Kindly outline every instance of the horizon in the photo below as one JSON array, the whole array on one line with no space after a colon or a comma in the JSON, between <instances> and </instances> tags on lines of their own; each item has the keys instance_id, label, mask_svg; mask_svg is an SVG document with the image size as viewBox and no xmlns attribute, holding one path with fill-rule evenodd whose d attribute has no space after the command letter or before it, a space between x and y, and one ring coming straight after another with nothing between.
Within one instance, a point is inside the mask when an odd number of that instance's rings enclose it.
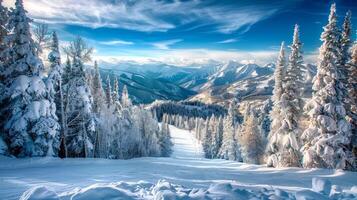
<instances>
[{"instance_id":1,"label":"horizon","mask_svg":"<svg viewBox=\"0 0 357 200\"><path fill-rule=\"evenodd\" d=\"M34 23L44 23L49 25L49 29L57 31L62 46L66 46L76 36L82 36L94 49L94 59L103 62L117 63L124 62L135 62L139 64L162 63L170 65L191 67L205 65L218 62L223 63L232 60L243 63L254 63L262 65L275 62L280 44L283 40L287 46L292 42L293 26L297 23L300 27L300 33L303 44L304 57L305 63L316 63L319 45L321 45L320 36L323 27L326 23L330 5L336 2L339 24L341 24L345 14L350 9L352 13L352 25L357 25L357 17L353 14L357 12L357 4L352 1L323 1L314 2L294 0L281 2L277 1L240 1L239 3L232 1L217 2L213 1L153 1L130 1L94 0L87 2L83 0L65 3L67 0L61 2L38 0L27 0L24 5L30 17L34 19ZM5 0L5 6L12 6L15 0ZM356 34L352 34L352 39L355 40ZM89 12L95 8L96 12ZM70 4L70 8L65 7Z\"/></svg>"}]
</instances>

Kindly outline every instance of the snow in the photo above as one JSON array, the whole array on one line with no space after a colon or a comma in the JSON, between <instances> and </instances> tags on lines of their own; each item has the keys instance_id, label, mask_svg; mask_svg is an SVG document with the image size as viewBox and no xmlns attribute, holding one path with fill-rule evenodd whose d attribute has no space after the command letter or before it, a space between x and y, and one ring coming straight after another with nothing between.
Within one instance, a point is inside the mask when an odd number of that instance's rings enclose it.
<instances>
[{"instance_id":1,"label":"snow","mask_svg":"<svg viewBox=\"0 0 357 200\"><path fill-rule=\"evenodd\" d=\"M194 137L194 133L170 126L172 140L174 144L172 156L167 158L153 157L148 157L125 160L93 159L79 159L36 158L18 159L0 156L0 199L67 199L255 199L330 199L326 191L335 191L332 199L357 199L357 173L339 170L319 169L284 168L270 168L260 165L254 165L225 160L211 159L204 159L202 149L198 142Z\"/></svg>"},{"instance_id":2,"label":"snow","mask_svg":"<svg viewBox=\"0 0 357 200\"><path fill-rule=\"evenodd\" d=\"M312 181L312 190L319 193L328 194L326 195L330 194L331 186L331 182L328 180L326 180L318 178L313 178Z\"/></svg>"}]
</instances>

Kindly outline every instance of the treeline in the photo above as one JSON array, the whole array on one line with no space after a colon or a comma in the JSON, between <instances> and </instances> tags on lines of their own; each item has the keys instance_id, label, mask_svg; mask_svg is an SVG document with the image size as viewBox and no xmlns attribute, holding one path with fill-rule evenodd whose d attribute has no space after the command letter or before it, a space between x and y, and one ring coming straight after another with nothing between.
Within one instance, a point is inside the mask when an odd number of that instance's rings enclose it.
<instances>
[{"instance_id":1,"label":"treeline","mask_svg":"<svg viewBox=\"0 0 357 200\"><path fill-rule=\"evenodd\" d=\"M264 150L267 140L267 136L270 130L270 122L269 113L272 107L272 101L267 99L261 107L253 108L249 103L242 115L238 110L239 104L234 101L230 104L227 114L219 116L212 115L205 118L197 117L191 117L183 115L176 115L164 114L163 121L183 129L194 130L196 138L201 141L206 158L219 158L257 164L262 162L264 154Z\"/></svg>"},{"instance_id":2,"label":"treeline","mask_svg":"<svg viewBox=\"0 0 357 200\"><path fill-rule=\"evenodd\" d=\"M227 110L222 106L213 104L207 104L197 101L182 101L178 102L172 101L155 101L150 105L150 109L156 112L159 121L161 121L164 114L174 115L187 117L190 118L201 118L205 119L212 116L212 115L219 116L223 116L227 114Z\"/></svg>"},{"instance_id":3,"label":"treeline","mask_svg":"<svg viewBox=\"0 0 357 200\"><path fill-rule=\"evenodd\" d=\"M0 70L1 83L0 88L1 93L0 100L0 153L20 157L43 156L78 157L89 157L123 159L141 156L169 156L171 149L170 134L166 124L160 125L152 112L140 106L133 106L125 85L121 96L118 92L118 80L114 81L112 89L109 76L104 90L97 63L94 70L87 70L83 63L91 60L92 48L88 47L84 40L78 37L63 50L67 56L66 63L62 65L58 39L55 31L49 36L44 25L34 31L36 42L32 39L30 28L31 19L27 17L22 0L17 0L14 9L9 10L0 4L0 45L0 57L1 61ZM44 64L39 57L42 52L42 47L50 44L50 52L48 56L49 68L46 77Z\"/></svg>"}]
</instances>

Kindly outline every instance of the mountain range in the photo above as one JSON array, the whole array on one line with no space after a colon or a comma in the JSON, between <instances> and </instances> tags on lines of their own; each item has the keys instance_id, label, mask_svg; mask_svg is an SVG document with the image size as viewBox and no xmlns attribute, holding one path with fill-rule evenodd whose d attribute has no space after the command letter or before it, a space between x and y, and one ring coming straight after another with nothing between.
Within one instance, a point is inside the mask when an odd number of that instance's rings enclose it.
<instances>
[{"instance_id":1,"label":"mountain range","mask_svg":"<svg viewBox=\"0 0 357 200\"><path fill-rule=\"evenodd\" d=\"M112 79L116 76L119 80L119 90L122 90L124 84L127 85L130 96L135 103L150 103L156 100L173 100L177 101L182 100L201 101L205 103L222 103L235 97L241 100L266 100L272 93L274 82L273 73L274 75L275 64L271 63L261 66L252 63L248 64L244 64L232 61L223 64L219 63L213 63L208 65L196 66L186 66L186 67L163 64L163 63L140 64L132 62L110 63L100 62L102 78L108 76ZM316 72L316 67L311 64L305 65L306 73L306 88L310 88L312 78ZM311 90L307 90L306 94L310 94Z\"/></svg>"}]
</instances>

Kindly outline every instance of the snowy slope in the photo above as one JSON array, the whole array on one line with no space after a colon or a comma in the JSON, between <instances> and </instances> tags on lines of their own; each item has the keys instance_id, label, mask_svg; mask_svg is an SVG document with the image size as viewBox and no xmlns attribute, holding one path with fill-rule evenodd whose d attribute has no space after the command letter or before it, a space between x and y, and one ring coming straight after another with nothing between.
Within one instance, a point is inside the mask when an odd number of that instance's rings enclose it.
<instances>
[{"instance_id":1,"label":"snowy slope","mask_svg":"<svg viewBox=\"0 0 357 200\"><path fill-rule=\"evenodd\" d=\"M222 103L226 102L234 97L240 98L242 101L247 100L265 100L271 96L272 94L274 83L274 79L273 75L276 66L272 63L262 66L254 64L241 64L233 61L221 66L220 70L209 77L207 82L198 90L198 94L190 98L190 100L197 101L202 101L206 103ZM307 63L306 68L307 72L305 75L305 97L311 96L311 84L312 78L316 73L316 66Z\"/></svg>"},{"instance_id":2,"label":"snowy slope","mask_svg":"<svg viewBox=\"0 0 357 200\"><path fill-rule=\"evenodd\" d=\"M52 158L13 159L13 158L0 157L0 199L18 199L22 195L22 199L73 199L165 199L203 199L250 199L254 198L263 199L304 199L328 199L328 195L323 193L329 192L331 186L327 180L332 184L333 191L344 191L339 194L335 193L336 199L348 198L357 199L357 173L336 170L318 169L305 169L291 168L275 169L257 165L252 165L223 160L210 160L202 158L202 151L197 141L190 132L171 127L172 137L174 144L174 152L170 158L140 158L128 160L82 159L67 159L63 160ZM317 178L314 182L314 190L312 190L312 178Z\"/></svg>"}]
</instances>

